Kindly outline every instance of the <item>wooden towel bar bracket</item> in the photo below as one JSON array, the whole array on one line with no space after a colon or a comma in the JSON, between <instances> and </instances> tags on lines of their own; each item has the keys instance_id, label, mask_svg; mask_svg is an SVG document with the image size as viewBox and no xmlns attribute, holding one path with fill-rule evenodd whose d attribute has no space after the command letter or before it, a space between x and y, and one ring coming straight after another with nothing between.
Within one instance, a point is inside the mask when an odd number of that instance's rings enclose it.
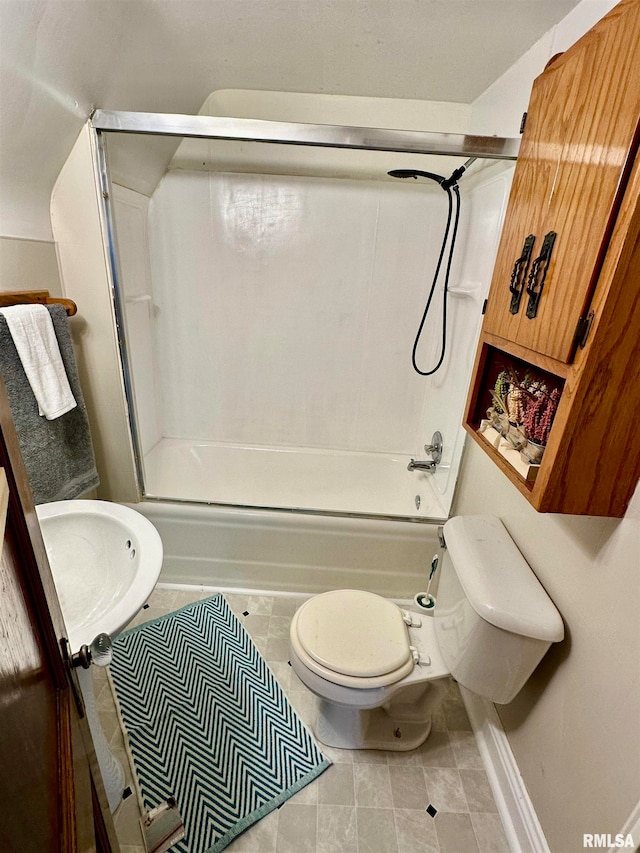
<instances>
[{"instance_id":1,"label":"wooden towel bar bracket","mask_svg":"<svg viewBox=\"0 0 640 853\"><path fill-rule=\"evenodd\" d=\"M46 305L49 304L60 304L64 306L68 316L74 316L77 312L77 305L73 300L60 297L51 297L48 290L28 290L24 291L12 291L0 292L0 307L7 307L19 304L30 304L37 303Z\"/></svg>"}]
</instances>

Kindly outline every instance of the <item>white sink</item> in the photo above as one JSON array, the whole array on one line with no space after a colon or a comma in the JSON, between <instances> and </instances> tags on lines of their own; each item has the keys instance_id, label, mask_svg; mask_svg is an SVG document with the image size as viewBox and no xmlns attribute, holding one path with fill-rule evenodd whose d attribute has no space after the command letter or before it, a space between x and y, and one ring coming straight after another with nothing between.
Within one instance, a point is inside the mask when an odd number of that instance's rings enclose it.
<instances>
[{"instance_id":1,"label":"white sink","mask_svg":"<svg viewBox=\"0 0 640 853\"><path fill-rule=\"evenodd\" d=\"M59 598L72 650L76 653L83 644L89 645L96 635L103 632L115 638L142 607L156 585L161 568L163 552L161 539L154 526L142 515L130 508L99 500L72 500L43 504L36 508L44 542Z\"/></svg>"},{"instance_id":2,"label":"white sink","mask_svg":"<svg viewBox=\"0 0 640 853\"><path fill-rule=\"evenodd\" d=\"M106 633L113 638L123 630L144 604L156 585L162 565L163 551L161 539L152 523L133 509L108 502L93 500L70 500L40 505L36 507L45 547L59 598L72 653L77 653L83 644L90 645L97 634ZM92 676L89 670L78 668L77 672L84 701L86 713L111 812L115 811L122 800L125 778L122 766L111 750L101 725L96 707Z\"/></svg>"}]
</instances>

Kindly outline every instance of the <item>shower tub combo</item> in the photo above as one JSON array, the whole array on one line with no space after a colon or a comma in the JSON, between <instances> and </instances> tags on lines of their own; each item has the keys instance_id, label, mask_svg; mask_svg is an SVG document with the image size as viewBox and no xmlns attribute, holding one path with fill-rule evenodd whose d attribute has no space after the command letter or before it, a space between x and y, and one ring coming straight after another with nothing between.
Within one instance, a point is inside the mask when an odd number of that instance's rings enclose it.
<instances>
[{"instance_id":1,"label":"shower tub combo","mask_svg":"<svg viewBox=\"0 0 640 853\"><path fill-rule=\"evenodd\" d=\"M466 121L448 104L456 134L212 117L233 111L233 92L210 95L199 117L95 112L61 173L52 197L52 215L65 293L77 301L91 335L77 338L87 370L98 455L107 471L104 496L134 504L160 531L166 553L161 581L306 593L351 586L405 599L421 587L438 542L437 527L449 514L463 446L461 415L511 177L518 141L466 135ZM386 175L398 165L413 170L427 163L447 175L471 158L480 159L461 180L462 209L449 282L434 278L440 253L453 248L445 230L446 198L431 182L393 180ZM445 332L448 344L438 372L420 377L411 368L411 345L433 280L430 310L414 354L421 365L437 363ZM245 92L243 99L277 115L286 96ZM411 459L430 463L432 436L438 429L445 439L438 464L410 466ZM380 114L375 99L352 99L357 118ZM78 244L67 237L84 229L82 263L78 263ZM292 116L300 99L320 96L293 96L286 109ZM323 116L331 116L332 100L323 98ZM82 181L101 188L96 197ZM123 417L113 417L115 400Z\"/></svg>"}]
</instances>

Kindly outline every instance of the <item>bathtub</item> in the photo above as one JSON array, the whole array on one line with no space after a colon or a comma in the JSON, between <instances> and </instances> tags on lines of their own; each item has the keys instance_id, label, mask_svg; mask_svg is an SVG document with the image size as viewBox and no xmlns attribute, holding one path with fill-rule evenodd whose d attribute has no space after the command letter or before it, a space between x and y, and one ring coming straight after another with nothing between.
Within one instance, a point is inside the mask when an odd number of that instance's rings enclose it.
<instances>
[{"instance_id":1,"label":"bathtub","mask_svg":"<svg viewBox=\"0 0 640 853\"><path fill-rule=\"evenodd\" d=\"M143 457L145 495L154 499L212 503L223 505L276 508L408 519L445 521L448 514L443 498L449 478L449 464L440 464L435 473L407 470L410 454L332 450L295 447L268 447L168 438L161 438Z\"/></svg>"},{"instance_id":2,"label":"bathtub","mask_svg":"<svg viewBox=\"0 0 640 853\"><path fill-rule=\"evenodd\" d=\"M407 599L425 587L433 554L440 551L437 523L335 516L271 510L244 509L166 501L146 500L131 506L151 521L160 534L164 549L164 561L159 583L197 585L209 587L309 594L340 588L365 589L390 598Z\"/></svg>"}]
</instances>

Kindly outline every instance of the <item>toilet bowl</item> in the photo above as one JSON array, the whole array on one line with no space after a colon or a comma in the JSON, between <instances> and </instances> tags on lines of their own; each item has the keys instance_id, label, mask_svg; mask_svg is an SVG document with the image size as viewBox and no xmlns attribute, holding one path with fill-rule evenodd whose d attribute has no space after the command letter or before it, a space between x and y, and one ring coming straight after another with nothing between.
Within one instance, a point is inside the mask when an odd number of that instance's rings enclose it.
<instances>
[{"instance_id":1,"label":"toilet bowl","mask_svg":"<svg viewBox=\"0 0 640 853\"><path fill-rule=\"evenodd\" d=\"M290 629L290 661L298 677L320 700L314 732L321 743L339 748L401 750L414 749L429 736L433 711L445 693L446 678L452 674L459 683L495 702L507 703L517 694L552 643L560 641L565 634L561 617L499 519L487 515L451 518L443 527L446 543L436 607L433 616L402 609L391 601L364 590L333 590L310 598L295 612Z\"/></svg>"},{"instance_id":2,"label":"toilet bowl","mask_svg":"<svg viewBox=\"0 0 640 853\"><path fill-rule=\"evenodd\" d=\"M321 699L315 734L321 742L334 747L406 750L416 748L430 733L432 710L439 702L445 686L437 683L450 674L435 642L434 620L400 608L392 602L372 593L356 590L339 590L318 595L305 602L293 616L290 634L290 660L295 672L307 687Z\"/></svg>"}]
</instances>

